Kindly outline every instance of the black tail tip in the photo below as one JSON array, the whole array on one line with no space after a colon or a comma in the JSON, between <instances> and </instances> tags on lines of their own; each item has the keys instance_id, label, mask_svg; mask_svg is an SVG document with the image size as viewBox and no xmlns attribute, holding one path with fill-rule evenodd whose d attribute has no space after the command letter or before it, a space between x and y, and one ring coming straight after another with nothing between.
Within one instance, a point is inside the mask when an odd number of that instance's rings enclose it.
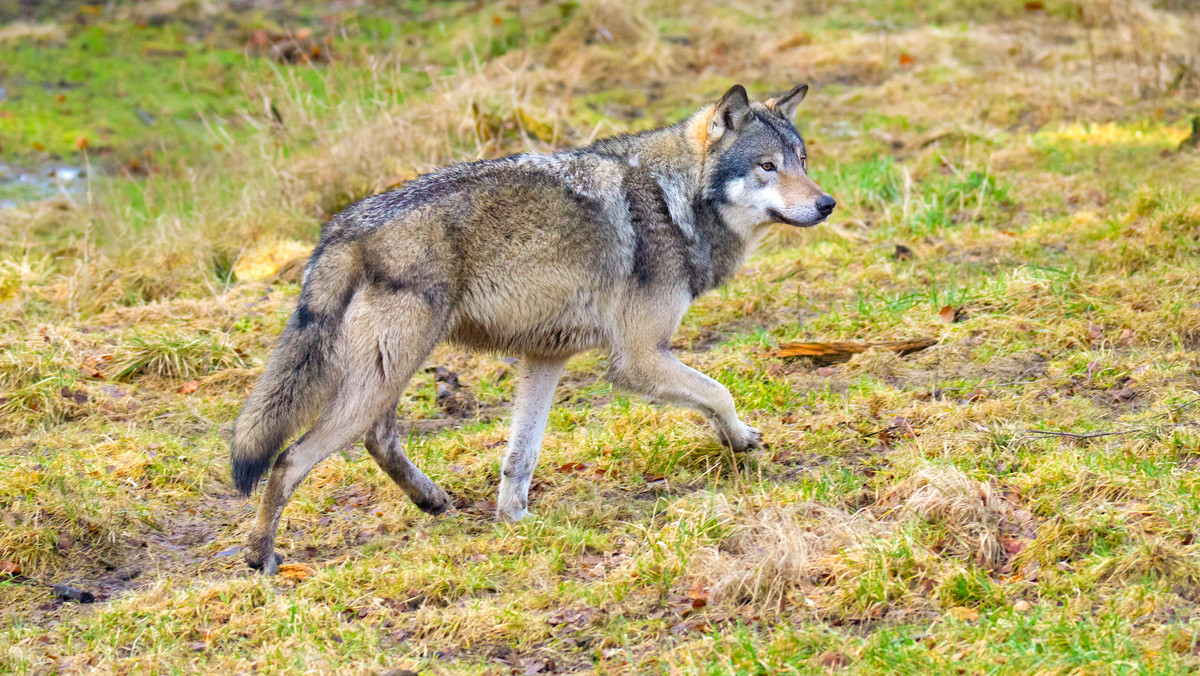
<instances>
[{"instance_id":1,"label":"black tail tip","mask_svg":"<svg viewBox=\"0 0 1200 676\"><path fill-rule=\"evenodd\" d=\"M267 458L255 459L233 460L231 473L234 485L241 497L249 497L259 481L272 465L272 458L268 456Z\"/></svg>"}]
</instances>

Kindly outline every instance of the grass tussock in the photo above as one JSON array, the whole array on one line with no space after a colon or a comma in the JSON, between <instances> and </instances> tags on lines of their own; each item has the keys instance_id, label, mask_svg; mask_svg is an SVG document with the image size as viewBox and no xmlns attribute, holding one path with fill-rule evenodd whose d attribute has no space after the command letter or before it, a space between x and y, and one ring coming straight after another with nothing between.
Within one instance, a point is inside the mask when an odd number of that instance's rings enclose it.
<instances>
[{"instance_id":1,"label":"grass tussock","mask_svg":"<svg viewBox=\"0 0 1200 676\"><path fill-rule=\"evenodd\" d=\"M986 483L969 479L960 469L925 468L915 473L910 479L896 487L883 501L897 500L899 510L943 530L947 538L943 552L964 555L984 569L996 569L1005 559L1005 551L1000 541L1001 528L1006 519L1011 517L1012 508Z\"/></svg>"},{"instance_id":2,"label":"grass tussock","mask_svg":"<svg viewBox=\"0 0 1200 676\"><path fill-rule=\"evenodd\" d=\"M733 509L724 498L718 497L715 510L728 533L718 545L698 550L688 562L689 571L699 583L707 587L714 602L734 606L750 605L760 613L771 613L787 606L790 595L812 588L819 576L828 574L828 556L833 552L852 545L880 532L880 525L868 515L853 515L813 503L773 505L756 509Z\"/></svg>"},{"instance_id":3,"label":"grass tussock","mask_svg":"<svg viewBox=\"0 0 1200 676\"><path fill-rule=\"evenodd\" d=\"M228 335L216 332L196 334L182 332L144 333L137 332L122 345L106 368L106 376L115 379L128 379L141 375L151 375L174 380L187 380L226 370L245 367L248 363L230 343Z\"/></svg>"}]
</instances>

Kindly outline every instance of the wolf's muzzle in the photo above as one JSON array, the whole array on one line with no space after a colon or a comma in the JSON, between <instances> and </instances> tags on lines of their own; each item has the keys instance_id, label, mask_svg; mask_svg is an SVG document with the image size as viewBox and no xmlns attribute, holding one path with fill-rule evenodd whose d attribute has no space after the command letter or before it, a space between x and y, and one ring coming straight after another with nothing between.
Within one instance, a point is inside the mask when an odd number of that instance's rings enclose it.
<instances>
[{"instance_id":1,"label":"wolf's muzzle","mask_svg":"<svg viewBox=\"0 0 1200 676\"><path fill-rule=\"evenodd\" d=\"M812 227L824 221L828 217L828 212L817 211L818 217L811 220L802 221L786 217L781 213L774 209L769 209L767 213L772 222L786 224L796 227L805 228Z\"/></svg>"}]
</instances>

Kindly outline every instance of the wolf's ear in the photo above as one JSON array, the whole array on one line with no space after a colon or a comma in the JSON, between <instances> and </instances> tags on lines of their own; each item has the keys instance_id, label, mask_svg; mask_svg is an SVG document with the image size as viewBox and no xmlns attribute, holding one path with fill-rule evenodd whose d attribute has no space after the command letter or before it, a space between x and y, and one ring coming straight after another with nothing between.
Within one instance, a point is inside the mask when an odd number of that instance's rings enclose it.
<instances>
[{"instance_id":1,"label":"wolf's ear","mask_svg":"<svg viewBox=\"0 0 1200 676\"><path fill-rule=\"evenodd\" d=\"M735 85L726 92L717 104L709 125L708 136L709 141L714 141L718 139L727 131L737 131L750 114L750 106L748 96L744 86L740 85Z\"/></svg>"},{"instance_id":2,"label":"wolf's ear","mask_svg":"<svg viewBox=\"0 0 1200 676\"><path fill-rule=\"evenodd\" d=\"M788 92L771 98L765 101L764 104L767 108L781 115L784 119L791 120L793 117L798 106L804 99L809 88L808 84L799 84Z\"/></svg>"}]
</instances>

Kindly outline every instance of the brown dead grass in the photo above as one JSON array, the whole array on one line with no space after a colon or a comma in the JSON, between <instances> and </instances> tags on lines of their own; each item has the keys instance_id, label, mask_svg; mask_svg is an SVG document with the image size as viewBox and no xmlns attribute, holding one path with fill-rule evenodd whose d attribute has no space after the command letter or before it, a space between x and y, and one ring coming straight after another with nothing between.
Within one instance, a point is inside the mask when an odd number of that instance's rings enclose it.
<instances>
[{"instance_id":1,"label":"brown dead grass","mask_svg":"<svg viewBox=\"0 0 1200 676\"><path fill-rule=\"evenodd\" d=\"M964 556L987 569L998 569L1007 557L1000 541L1001 529L1004 522L1011 517L1012 508L996 494L989 484L969 479L961 470L953 468L924 468L895 488L883 499L883 503L898 502L896 509L902 514L901 518L919 518L944 530L947 540L944 551L949 554Z\"/></svg>"},{"instance_id":2,"label":"brown dead grass","mask_svg":"<svg viewBox=\"0 0 1200 676\"><path fill-rule=\"evenodd\" d=\"M714 508L717 516L730 530L718 545L697 550L689 562L689 571L699 583L708 588L714 602L735 607L749 604L761 612L770 613L785 606L791 592L811 587L816 576L828 572L828 554L879 532L879 525L867 514L852 515L814 503L764 506L756 509L745 507L735 508L719 495Z\"/></svg>"}]
</instances>

